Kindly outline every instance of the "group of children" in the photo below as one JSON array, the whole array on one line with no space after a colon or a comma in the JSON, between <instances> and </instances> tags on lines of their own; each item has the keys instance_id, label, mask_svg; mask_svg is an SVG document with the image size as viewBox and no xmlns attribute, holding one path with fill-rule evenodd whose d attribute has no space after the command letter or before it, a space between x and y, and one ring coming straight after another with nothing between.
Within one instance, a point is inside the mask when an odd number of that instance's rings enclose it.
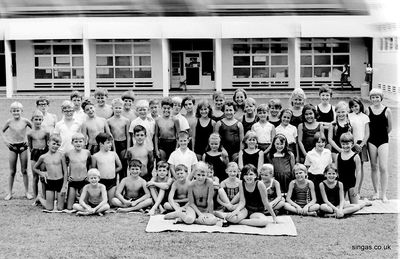
<instances>
[{"instance_id":1,"label":"group of children","mask_svg":"<svg viewBox=\"0 0 400 259\"><path fill-rule=\"evenodd\" d=\"M193 97L166 97L159 100L140 100L136 102L132 91L123 92L121 98L113 99L110 106L106 102L109 93L104 89L97 89L94 94L95 103L83 99L79 92L73 92L68 100L61 104L62 119L57 122L57 117L48 112L49 100L45 97L39 97L36 102L37 107L30 120L22 117L23 108L20 102L12 102L10 109L12 116L3 127L2 136L9 149L10 172L8 193L5 200L11 199L17 161L20 160L26 195L28 199L36 198L34 204L40 204L48 211L53 211L56 199L57 210L76 211L78 215L103 214L110 211L124 212L145 211L151 215L158 213L166 214L165 219L174 219L178 222L213 225L219 222L262 226L266 226L266 214L272 215L275 222L277 213L282 209L302 215L315 215L320 211L340 217L358 210L371 202L359 199L363 177L363 162L368 161L367 144L369 149L374 196L386 202L388 135L391 129L391 114L389 108L382 106L383 93L377 88L370 92L371 105L366 116L361 99L353 98L348 104L341 101L334 107L329 103L333 92L326 86L321 86L319 93L322 102L316 106L306 104L306 96L299 87L294 90L290 99L291 107L283 109L280 99L272 99L266 104L259 104L242 89L235 91L232 101L226 100L222 92L213 93L213 108L206 98L197 103ZM27 171L28 151L29 148L33 175L33 197L28 191L29 187ZM378 192L378 159L382 192ZM351 204L344 203L346 194Z\"/></svg>"}]
</instances>

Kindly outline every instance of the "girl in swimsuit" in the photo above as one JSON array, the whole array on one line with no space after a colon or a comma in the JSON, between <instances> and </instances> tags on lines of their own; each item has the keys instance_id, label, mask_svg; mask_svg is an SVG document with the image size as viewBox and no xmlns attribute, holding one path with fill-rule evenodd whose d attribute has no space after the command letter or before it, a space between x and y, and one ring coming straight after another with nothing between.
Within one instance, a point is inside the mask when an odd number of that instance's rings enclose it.
<instances>
[{"instance_id":1,"label":"girl in swimsuit","mask_svg":"<svg viewBox=\"0 0 400 259\"><path fill-rule=\"evenodd\" d=\"M234 118L241 122L242 118L242 117L244 113L245 101L247 98L247 94L245 90L241 88L240 88L236 90L233 95L233 101L235 104L236 108Z\"/></svg>"},{"instance_id":2,"label":"girl in swimsuit","mask_svg":"<svg viewBox=\"0 0 400 259\"><path fill-rule=\"evenodd\" d=\"M206 150L207 145L209 137L213 132L215 125L215 121L211 119L212 113L211 106L207 100L203 99L198 104L196 111L196 115L197 119L193 128L194 128L192 135L193 143L194 148L193 149L196 154L198 160L202 160L201 159Z\"/></svg>"},{"instance_id":3,"label":"girl in swimsuit","mask_svg":"<svg viewBox=\"0 0 400 259\"><path fill-rule=\"evenodd\" d=\"M224 116L224 112L222 110L225 103L225 97L223 93L223 92L218 91L213 94L213 96L214 108L212 114L212 119L217 122L217 121L221 120Z\"/></svg>"},{"instance_id":4,"label":"girl in swimsuit","mask_svg":"<svg viewBox=\"0 0 400 259\"><path fill-rule=\"evenodd\" d=\"M229 162L228 155L225 149L222 148L221 143L221 139L220 135L216 133L212 133L209 138L208 143L208 151L204 153L201 160L213 166L214 175L221 181L222 181L227 177L225 173L226 166Z\"/></svg>"},{"instance_id":5,"label":"girl in swimsuit","mask_svg":"<svg viewBox=\"0 0 400 259\"><path fill-rule=\"evenodd\" d=\"M256 123L258 119L256 115L256 101L252 98L250 97L245 100L245 107L244 109L245 113L241 121L243 126L244 132L245 135L249 130L251 130L252 125Z\"/></svg>"},{"instance_id":6,"label":"girl in swimsuit","mask_svg":"<svg viewBox=\"0 0 400 259\"><path fill-rule=\"evenodd\" d=\"M264 152L261 150L257 148L257 137L256 132L252 131L248 131L243 139L243 141L245 148L243 149L239 152L238 163L240 169L244 167L244 165L248 164L252 164L253 165L259 170L260 170L262 165L264 162Z\"/></svg>"},{"instance_id":7,"label":"girl in swimsuit","mask_svg":"<svg viewBox=\"0 0 400 259\"><path fill-rule=\"evenodd\" d=\"M260 173L260 177L262 181L265 185L267 189L268 201L273 209L276 215L280 209L284 207L285 201L285 200L282 195L280 185L278 181L274 179L274 168L272 164L264 164L261 168ZM269 211L265 211L266 214Z\"/></svg>"},{"instance_id":8,"label":"girl in swimsuit","mask_svg":"<svg viewBox=\"0 0 400 259\"><path fill-rule=\"evenodd\" d=\"M383 94L382 90L378 88L373 88L370 92L369 96L372 103L368 110L368 114L370 119L370 135L368 143L371 165L371 175L374 191L373 199L381 198L384 203L388 201L386 194L388 181L388 173L387 169L388 165L388 157L389 147L388 143L389 139L389 134L392 128L391 110L383 105L382 106ZM381 191L378 190L378 163L379 164Z\"/></svg>"},{"instance_id":9,"label":"girl in swimsuit","mask_svg":"<svg viewBox=\"0 0 400 259\"><path fill-rule=\"evenodd\" d=\"M334 122L335 115L334 108L330 103L332 96L332 91L329 87L329 86L325 84L320 87L319 92L319 96L321 101L316 107L318 115L318 117L317 121L320 122L324 130L324 133L327 138L329 130L330 125ZM331 149L330 145L328 144L326 148Z\"/></svg>"},{"instance_id":10,"label":"girl in swimsuit","mask_svg":"<svg viewBox=\"0 0 400 259\"><path fill-rule=\"evenodd\" d=\"M306 96L304 92L301 88L295 88L292 93L290 98L291 108L293 115L291 118L291 120L290 124L294 125L296 128L303 121L302 116L302 111L306 100Z\"/></svg>"}]
</instances>

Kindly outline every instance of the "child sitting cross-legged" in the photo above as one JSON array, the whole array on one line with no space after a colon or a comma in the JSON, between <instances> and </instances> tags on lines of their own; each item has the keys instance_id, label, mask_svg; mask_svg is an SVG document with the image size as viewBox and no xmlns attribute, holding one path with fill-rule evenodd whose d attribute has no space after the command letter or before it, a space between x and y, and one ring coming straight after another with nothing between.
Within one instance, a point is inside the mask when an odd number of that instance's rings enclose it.
<instances>
[{"instance_id":1,"label":"child sitting cross-legged","mask_svg":"<svg viewBox=\"0 0 400 259\"><path fill-rule=\"evenodd\" d=\"M103 216L106 211L110 208L107 197L107 193L106 189L104 185L99 183L100 177L100 173L97 168L92 168L87 173L89 184L84 186L78 203L73 204L73 209L78 211L77 214L78 216L82 216L98 214L98 215Z\"/></svg>"},{"instance_id":2,"label":"child sitting cross-legged","mask_svg":"<svg viewBox=\"0 0 400 259\"><path fill-rule=\"evenodd\" d=\"M129 162L128 167L128 171L129 175L123 179L119 184L115 193L115 197L111 201L111 205L118 207L117 212L125 212L138 211L151 206L153 202L150 196L150 192L146 185L146 181L140 177L140 173L142 169L142 163L138 160L134 159Z\"/></svg>"},{"instance_id":3,"label":"child sitting cross-legged","mask_svg":"<svg viewBox=\"0 0 400 259\"><path fill-rule=\"evenodd\" d=\"M165 215L164 219L175 219L179 218L183 220L186 215L186 210L188 206L188 188L190 183L188 179L188 167L182 164L176 166L175 170L177 177L176 181L173 182L168 196L168 202L164 204L164 208L168 210L175 210Z\"/></svg>"},{"instance_id":4,"label":"child sitting cross-legged","mask_svg":"<svg viewBox=\"0 0 400 259\"><path fill-rule=\"evenodd\" d=\"M284 207L285 201L285 200L282 195L280 184L274 177L274 166L271 164L264 164L261 168L260 173L260 177L267 189L268 201L270 204L275 213L275 215L277 215L279 210ZM265 210L265 214L269 213L268 210Z\"/></svg>"}]
</instances>

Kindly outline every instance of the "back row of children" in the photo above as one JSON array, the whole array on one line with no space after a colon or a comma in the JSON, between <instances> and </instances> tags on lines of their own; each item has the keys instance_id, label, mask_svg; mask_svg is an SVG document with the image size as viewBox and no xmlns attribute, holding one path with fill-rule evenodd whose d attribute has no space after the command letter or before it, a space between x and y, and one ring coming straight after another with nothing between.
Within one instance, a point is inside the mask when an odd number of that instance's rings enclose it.
<instances>
[{"instance_id":1,"label":"back row of children","mask_svg":"<svg viewBox=\"0 0 400 259\"><path fill-rule=\"evenodd\" d=\"M383 96L379 89L373 89L370 94L372 104L369 108L369 117L363 113L363 105L359 98L353 98L349 103L352 112L348 114L348 105L340 101L335 108L329 103L332 93L328 87L321 87L320 91L321 103L315 107L305 103L306 99L304 92L300 89L295 89L290 99L291 109L283 109L279 99L273 99L267 104L256 105L255 99L248 97L242 88L234 92L233 101L226 101L223 93L217 92L213 95L214 109L207 100L201 100L195 109L195 100L189 96L182 100L178 97L161 99L161 117L158 113L160 103L156 100L139 100L133 110L134 96L132 91L124 92L121 99L114 99L111 106L106 104L107 91L103 89L95 90L96 105L88 100L82 101L82 96L76 91L71 96L71 100L62 103L62 120L56 123L56 117L47 111L49 103L48 98L39 98L36 103L38 110L32 115L32 122L21 117L23 106L15 101L11 106L12 117L3 128L3 138L10 150L10 163L9 192L5 199L11 199L17 159L19 155L27 198L32 198L28 191L28 178L26 172L27 157L26 148L30 148L33 167L40 156L46 152L50 132L58 133L61 139L59 150L63 155L74 149L72 137L75 133L83 132L83 145L89 150L91 155L99 151L100 145L96 139L100 132L110 136L111 147L115 149L122 167L120 180L126 176L127 160L138 159L143 163L142 177L147 181L152 178L153 158L169 162L172 176L176 177L175 166L182 163L190 169L200 159L213 165L215 175L222 180L227 177L224 173L228 161L237 161L241 170L246 164L252 164L259 170L264 162L272 163L275 167L275 175L281 184L284 194L288 189L288 184L294 177L292 170L295 162L303 161L311 167L310 172L320 183L323 169L329 162L329 157L336 161L337 154L343 151L339 140L342 133L353 131L355 140L353 150L361 155L361 161L367 160L366 147L368 141L372 170L372 179L375 192L373 198L379 198L377 161L379 158L381 177L381 198L386 201L387 175L387 154L388 134L391 129L390 110L381 104ZM331 144L318 153L313 139L316 132L321 132L327 140L324 144ZM39 177L34 174L34 196L37 196L37 184ZM190 137L176 138L180 131L187 131ZM361 190L363 171L361 162L361 178L357 193ZM33 128L28 133L28 145L25 139L27 127ZM186 111L184 117L180 112L183 105ZM369 131L377 133L369 135ZM184 147L176 149L177 145Z\"/></svg>"}]
</instances>

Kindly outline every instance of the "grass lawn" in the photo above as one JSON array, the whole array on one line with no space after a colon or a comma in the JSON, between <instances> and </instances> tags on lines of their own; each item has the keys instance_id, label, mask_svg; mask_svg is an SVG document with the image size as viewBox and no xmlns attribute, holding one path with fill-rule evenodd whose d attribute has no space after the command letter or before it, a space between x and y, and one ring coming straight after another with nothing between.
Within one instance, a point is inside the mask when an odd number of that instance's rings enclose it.
<instances>
[{"instance_id":1,"label":"grass lawn","mask_svg":"<svg viewBox=\"0 0 400 259\"><path fill-rule=\"evenodd\" d=\"M331 258L341 256L348 257L398 258L398 215L386 214L358 215L339 220L328 218L308 218L297 216L292 216L298 232L298 237L276 237L251 235L167 232L161 233L145 233L148 217L143 215L131 214L110 214L103 217L78 217L61 213L45 214L37 207L30 206L32 202L23 198L23 187L21 174L17 173L14 189L14 198L6 203L3 199L7 191L7 177L9 173L8 160L8 150L2 142L0 148L0 222L0 258L114 258L137 257L141 258L154 257L207 257L246 258L251 257L284 258L288 257L305 258ZM396 125L391 134L388 198L397 200L397 185L399 169L397 151L398 129ZM362 193L365 197L373 193L370 177L370 168L367 163ZM0 122L1 126L10 116L8 110L11 100L1 99ZM33 100L25 99L21 101L25 108L25 117L29 118L35 106ZM59 109L61 100L55 100L50 106L50 111L56 113L60 119ZM395 120L398 120L398 107L391 107Z\"/></svg>"}]
</instances>

